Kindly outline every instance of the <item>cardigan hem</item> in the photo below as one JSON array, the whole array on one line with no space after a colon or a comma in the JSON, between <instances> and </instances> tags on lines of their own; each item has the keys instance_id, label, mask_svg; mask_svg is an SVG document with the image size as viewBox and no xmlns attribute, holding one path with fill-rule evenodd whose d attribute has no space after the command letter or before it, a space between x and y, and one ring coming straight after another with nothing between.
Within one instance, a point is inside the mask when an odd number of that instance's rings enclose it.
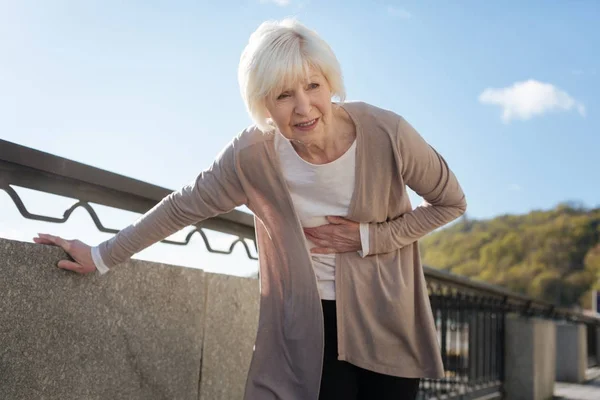
<instances>
[{"instance_id":1,"label":"cardigan hem","mask_svg":"<svg viewBox=\"0 0 600 400\"><path fill-rule=\"evenodd\" d=\"M408 368L403 366L395 367L381 364L371 363L363 360L345 356L339 356L337 359L348 362L360 368L366 369L377 373L399 377L410 378L440 379L444 377L444 373L431 370L425 370L418 368Z\"/></svg>"}]
</instances>

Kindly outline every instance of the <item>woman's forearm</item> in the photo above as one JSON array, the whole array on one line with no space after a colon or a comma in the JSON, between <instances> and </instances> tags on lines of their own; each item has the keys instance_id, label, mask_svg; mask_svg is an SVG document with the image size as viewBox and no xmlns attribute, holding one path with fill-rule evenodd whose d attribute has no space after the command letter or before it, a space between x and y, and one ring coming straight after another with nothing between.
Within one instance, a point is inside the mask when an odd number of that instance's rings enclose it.
<instances>
[{"instance_id":1,"label":"woman's forearm","mask_svg":"<svg viewBox=\"0 0 600 400\"><path fill-rule=\"evenodd\" d=\"M370 242L369 246L371 254L391 252L414 242L436 229L460 217L466 210L467 205L464 193L456 177L442 156L424 141L424 139L402 118L398 123L397 141L396 145L401 161L401 175L406 185L413 190L425 200L424 204L411 211L399 216L393 220L370 224L369 235Z\"/></svg>"}]
</instances>

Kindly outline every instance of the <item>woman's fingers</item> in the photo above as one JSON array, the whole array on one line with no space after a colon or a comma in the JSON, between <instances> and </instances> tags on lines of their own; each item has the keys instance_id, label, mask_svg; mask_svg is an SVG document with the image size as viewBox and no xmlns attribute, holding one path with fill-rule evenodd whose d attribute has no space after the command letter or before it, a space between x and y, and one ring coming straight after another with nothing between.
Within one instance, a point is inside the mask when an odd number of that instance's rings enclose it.
<instances>
[{"instance_id":1,"label":"woman's fingers","mask_svg":"<svg viewBox=\"0 0 600 400\"><path fill-rule=\"evenodd\" d=\"M336 243L335 243L333 239L330 238L326 239L322 239L314 237L310 237L309 239L315 244L321 247L330 247L335 246Z\"/></svg>"},{"instance_id":2,"label":"woman's fingers","mask_svg":"<svg viewBox=\"0 0 600 400\"><path fill-rule=\"evenodd\" d=\"M357 242L341 235L318 236L306 231L307 238L312 242L319 247L318 253L327 254L338 252L346 252L360 249L359 242Z\"/></svg>"},{"instance_id":3,"label":"woman's fingers","mask_svg":"<svg viewBox=\"0 0 600 400\"><path fill-rule=\"evenodd\" d=\"M310 249L312 254L333 254L337 253L337 251L331 248L315 247Z\"/></svg>"},{"instance_id":4,"label":"woman's fingers","mask_svg":"<svg viewBox=\"0 0 600 400\"><path fill-rule=\"evenodd\" d=\"M62 237L46 234L38 234L38 238L34 238L34 242L42 244L49 244L59 246L69 253L71 246L71 241L60 238Z\"/></svg>"},{"instance_id":5,"label":"woman's fingers","mask_svg":"<svg viewBox=\"0 0 600 400\"><path fill-rule=\"evenodd\" d=\"M94 272L96 268L91 257L90 247L78 240L66 240L58 236L46 234L38 234L38 237L34 238L34 243L53 245L61 247L64 251L68 253L74 261L70 260L62 260L58 262L58 267L64 269L80 273L87 273Z\"/></svg>"},{"instance_id":6,"label":"woman's fingers","mask_svg":"<svg viewBox=\"0 0 600 400\"><path fill-rule=\"evenodd\" d=\"M33 238L34 242L40 244L44 244L55 245L55 242L49 237L48 236L50 235L42 234L38 234L38 237L35 237Z\"/></svg>"},{"instance_id":7,"label":"woman's fingers","mask_svg":"<svg viewBox=\"0 0 600 400\"><path fill-rule=\"evenodd\" d=\"M321 254L328 254L348 252L353 250L352 245L346 241L333 238L322 239L312 238L308 238L318 247L314 247L310 249L312 253Z\"/></svg>"},{"instance_id":8,"label":"woman's fingers","mask_svg":"<svg viewBox=\"0 0 600 400\"><path fill-rule=\"evenodd\" d=\"M73 271L80 272L83 268L81 265L75 262L67 260L62 260L58 262L58 266L59 268Z\"/></svg>"},{"instance_id":9,"label":"woman's fingers","mask_svg":"<svg viewBox=\"0 0 600 400\"><path fill-rule=\"evenodd\" d=\"M40 244L48 244L53 245L54 243L46 239L38 237L34 237L33 240L35 243Z\"/></svg>"},{"instance_id":10,"label":"woman's fingers","mask_svg":"<svg viewBox=\"0 0 600 400\"><path fill-rule=\"evenodd\" d=\"M67 260L62 260L58 262L58 266L59 268L75 272L82 274L87 274L95 271L96 270L95 266L85 265L79 264L79 263Z\"/></svg>"},{"instance_id":11,"label":"woman's fingers","mask_svg":"<svg viewBox=\"0 0 600 400\"><path fill-rule=\"evenodd\" d=\"M53 235L38 233L38 237L34 238L35 243L48 244L55 245L59 245L57 242L58 237Z\"/></svg>"}]
</instances>

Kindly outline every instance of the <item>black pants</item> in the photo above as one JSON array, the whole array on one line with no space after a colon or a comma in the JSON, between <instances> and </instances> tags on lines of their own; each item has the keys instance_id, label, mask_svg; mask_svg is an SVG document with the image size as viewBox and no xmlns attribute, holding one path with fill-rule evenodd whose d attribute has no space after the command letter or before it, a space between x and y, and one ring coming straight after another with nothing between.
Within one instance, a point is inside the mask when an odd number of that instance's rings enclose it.
<instances>
[{"instance_id":1,"label":"black pants","mask_svg":"<svg viewBox=\"0 0 600 400\"><path fill-rule=\"evenodd\" d=\"M322 300L323 308L325 335L325 343L323 369L319 400L414 400L418 392L419 378L403 378L376 373L337 359L337 329L335 301Z\"/></svg>"}]
</instances>

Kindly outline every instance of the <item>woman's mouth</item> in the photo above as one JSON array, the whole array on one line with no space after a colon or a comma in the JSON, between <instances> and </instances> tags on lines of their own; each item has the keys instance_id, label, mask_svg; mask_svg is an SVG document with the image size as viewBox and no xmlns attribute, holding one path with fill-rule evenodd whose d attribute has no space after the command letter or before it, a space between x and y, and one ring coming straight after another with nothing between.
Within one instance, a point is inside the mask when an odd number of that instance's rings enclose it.
<instances>
[{"instance_id":1,"label":"woman's mouth","mask_svg":"<svg viewBox=\"0 0 600 400\"><path fill-rule=\"evenodd\" d=\"M313 129L317 125L319 118L317 118L311 120L296 124L293 126L296 128L303 131L309 131Z\"/></svg>"}]
</instances>

